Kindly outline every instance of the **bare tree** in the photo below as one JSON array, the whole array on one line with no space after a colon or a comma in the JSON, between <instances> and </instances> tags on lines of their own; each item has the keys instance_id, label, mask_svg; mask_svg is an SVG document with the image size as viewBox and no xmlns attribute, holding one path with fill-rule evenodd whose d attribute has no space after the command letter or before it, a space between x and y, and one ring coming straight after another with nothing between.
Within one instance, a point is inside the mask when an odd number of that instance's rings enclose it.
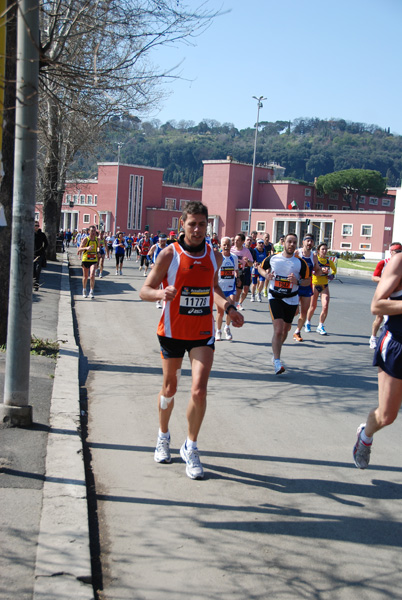
<instances>
[{"instance_id":1,"label":"bare tree","mask_svg":"<svg viewBox=\"0 0 402 600\"><path fill-rule=\"evenodd\" d=\"M182 41L190 43L192 38L201 33L218 13L207 10L205 4L190 11L178 0L42 0L42 10L40 137L40 146L43 158L39 163L39 199L43 201L44 227L49 239L49 258L56 258L56 236L60 220L61 202L64 191L67 170L78 150L84 153L92 145L103 125L116 116L135 113L142 114L161 99L160 82L175 75L170 72L161 72L148 61L151 50L164 45Z\"/></svg>"},{"instance_id":2,"label":"bare tree","mask_svg":"<svg viewBox=\"0 0 402 600\"><path fill-rule=\"evenodd\" d=\"M5 345L7 334L7 323L9 292L9 272L11 249L11 237L14 159L14 135L16 92L15 82L16 78L16 36L17 8L14 0L8 0L7 4L6 55L4 87L3 122L2 153L2 160L4 173L0 183L0 202L4 208L7 225L0 233L0 316L0 345Z\"/></svg>"}]
</instances>

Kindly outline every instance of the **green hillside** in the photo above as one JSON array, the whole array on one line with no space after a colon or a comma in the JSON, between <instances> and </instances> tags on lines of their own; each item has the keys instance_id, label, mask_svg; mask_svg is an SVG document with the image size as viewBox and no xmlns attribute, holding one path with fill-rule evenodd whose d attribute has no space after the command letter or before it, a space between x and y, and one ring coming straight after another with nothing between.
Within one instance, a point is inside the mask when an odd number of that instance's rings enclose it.
<instances>
[{"instance_id":1,"label":"green hillside","mask_svg":"<svg viewBox=\"0 0 402 600\"><path fill-rule=\"evenodd\" d=\"M202 186L203 160L224 159L228 155L241 162L252 163L255 130L251 128L239 130L229 123L222 124L212 120L206 120L196 125L192 122L169 122L162 125L159 121L143 122L135 117L116 120L108 124L103 133L102 140L91 157L78 156L70 173L72 177L91 177L97 172L96 162L117 161L117 144L122 143L120 162L165 168L164 180L169 183ZM376 126L350 122L341 119L333 120L322 120L315 118L302 118L289 122L260 122L257 146L257 164L275 162L286 168L285 177L311 182L318 176L335 171L352 168L359 168L377 170L385 177L389 186L400 186L402 173L402 136L392 134Z\"/></svg>"}]
</instances>

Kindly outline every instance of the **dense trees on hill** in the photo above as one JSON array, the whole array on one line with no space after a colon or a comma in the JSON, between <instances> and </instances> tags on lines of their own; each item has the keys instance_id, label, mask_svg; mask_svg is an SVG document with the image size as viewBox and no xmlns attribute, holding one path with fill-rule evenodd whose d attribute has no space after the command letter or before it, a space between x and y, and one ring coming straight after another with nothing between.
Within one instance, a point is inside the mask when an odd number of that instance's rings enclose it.
<instances>
[{"instance_id":1,"label":"dense trees on hill","mask_svg":"<svg viewBox=\"0 0 402 600\"><path fill-rule=\"evenodd\" d=\"M117 143L122 143L120 162L165 168L164 181L174 184L202 185L203 160L224 159L228 154L238 161L252 163L254 127L238 130L230 123L220 123L211 119L205 119L197 125L191 121L172 121L162 124L157 120L142 123L137 117L122 117L109 123L104 131L102 143L95 150L92 159L77 158L70 175L84 177L96 174L96 161L117 161ZM285 177L311 182L317 177L336 171L351 169L367 169L379 171L385 178L389 186L400 185L402 173L402 136L394 135L374 125L349 122L342 119L322 120L315 118L300 118L291 122L283 121L270 122L262 121L259 125L256 160L260 164L275 162L286 168Z\"/></svg>"}]
</instances>

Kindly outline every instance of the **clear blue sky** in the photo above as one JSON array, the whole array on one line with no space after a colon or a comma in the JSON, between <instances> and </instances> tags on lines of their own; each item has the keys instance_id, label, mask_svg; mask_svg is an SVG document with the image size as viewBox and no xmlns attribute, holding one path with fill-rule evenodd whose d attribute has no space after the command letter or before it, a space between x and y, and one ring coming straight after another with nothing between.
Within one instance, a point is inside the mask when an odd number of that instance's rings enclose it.
<instances>
[{"instance_id":1,"label":"clear blue sky","mask_svg":"<svg viewBox=\"0 0 402 600\"><path fill-rule=\"evenodd\" d=\"M152 54L152 61L165 69L181 64L178 70L184 80L170 81L164 88L171 95L162 102L160 110L153 110L147 118L155 118L164 123L170 120L190 120L197 124L205 118L232 123L238 128L255 127L258 103L251 96L263 96L267 98L260 112L260 121L292 120L299 117L338 118L389 127L393 133L402 134L402 46L401 39L402 17L402 0L208 0L205 5L212 10L231 11L216 18L205 32L193 40L194 46L178 44L173 48L162 48ZM187 6L194 8L200 4L197 0L187 0Z\"/></svg>"}]
</instances>

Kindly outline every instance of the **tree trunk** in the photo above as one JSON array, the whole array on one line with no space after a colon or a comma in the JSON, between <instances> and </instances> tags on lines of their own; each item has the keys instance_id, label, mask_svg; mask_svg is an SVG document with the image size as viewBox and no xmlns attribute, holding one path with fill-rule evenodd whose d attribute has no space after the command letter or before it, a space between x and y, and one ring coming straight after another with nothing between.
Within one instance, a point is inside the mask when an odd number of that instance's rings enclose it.
<instances>
[{"instance_id":1,"label":"tree trunk","mask_svg":"<svg viewBox=\"0 0 402 600\"><path fill-rule=\"evenodd\" d=\"M2 150L4 176L0 184L0 202L4 208L7 226L0 230L0 316L0 345L5 345L7 336L10 265L11 250L12 210L14 163L14 142L15 120L16 88L15 89L16 73L16 5L14 0L8 0L8 5L6 39L6 56L4 102L3 127Z\"/></svg>"},{"instance_id":2,"label":"tree trunk","mask_svg":"<svg viewBox=\"0 0 402 600\"><path fill-rule=\"evenodd\" d=\"M56 239L59 228L61 209L61 200L58 183L59 179L59 163L60 165L59 149L58 111L57 107L52 99L48 99L48 132L49 146L44 169L44 187L43 210L44 230L48 239L47 258L50 260L56 260Z\"/></svg>"}]
</instances>

